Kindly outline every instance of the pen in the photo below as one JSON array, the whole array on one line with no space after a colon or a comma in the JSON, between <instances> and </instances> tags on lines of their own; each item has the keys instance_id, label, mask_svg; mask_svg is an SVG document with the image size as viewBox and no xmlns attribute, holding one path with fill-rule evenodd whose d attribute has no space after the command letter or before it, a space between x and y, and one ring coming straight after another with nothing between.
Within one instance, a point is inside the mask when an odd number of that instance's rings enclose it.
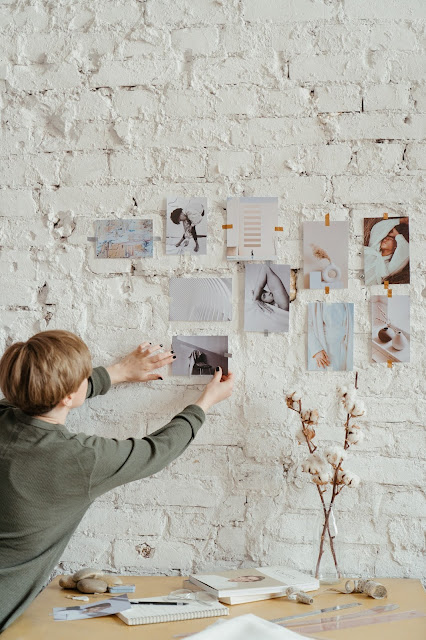
<instances>
[{"instance_id":1,"label":"pen","mask_svg":"<svg viewBox=\"0 0 426 640\"><path fill-rule=\"evenodd\" d=\"M167 606L171 605L184 606L190 604L187 602L169 602L153 601L135 600L134 599L130 600L131 605L132 604L136 604L157 605Z\"/></svg>"}]
</instances>

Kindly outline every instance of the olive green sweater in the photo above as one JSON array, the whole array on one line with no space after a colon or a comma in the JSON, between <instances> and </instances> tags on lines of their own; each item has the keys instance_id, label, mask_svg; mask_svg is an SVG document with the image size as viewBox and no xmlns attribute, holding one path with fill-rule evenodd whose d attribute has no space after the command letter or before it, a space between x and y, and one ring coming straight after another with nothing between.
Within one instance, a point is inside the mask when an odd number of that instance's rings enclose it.
<instances>
[{"instance_id":1,"label":"olive green sweater","mask_svg":"<svg viewBox=\"0 0 426 640\"><path fill-rule=\"evenodd\" d=\"M1 399L0 404L0 632L18 617L42 589L87 509L98 496L120 485L146 477L159 471L183 452L193 439L205 418L203 410L195 405L188 406L168 424L145 438L121 440L71 433L61 424L51 424L28 415ZM87 398L108 392L111 384L108 372L102 366L93 370L89 383Z\"/></svg>"}]
</instances>

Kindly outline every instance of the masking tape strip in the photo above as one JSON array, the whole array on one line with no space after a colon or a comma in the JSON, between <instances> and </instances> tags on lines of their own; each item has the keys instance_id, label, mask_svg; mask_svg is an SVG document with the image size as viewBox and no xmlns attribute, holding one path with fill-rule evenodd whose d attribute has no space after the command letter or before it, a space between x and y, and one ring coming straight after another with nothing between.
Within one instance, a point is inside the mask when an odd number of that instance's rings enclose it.
<instances>
[{"instance_id":1,"label":"masking tape strip","mask_svg":"<svg viewBox=\"0 0 426 640\"><path fill-rule=\"evenodd\" d=\"M387 360L387 366L388 368L392 368L392 362L391 360Z\"/></svg>"},{"instance_id":2,"label":"masking tape strip","mask_svg":"<svg viewBox=\"0 0 426 640\"><path fill-rule=\"evenodd\" d=\"M388 213L383 213L383 219L387 220L388 218Z\"/></svg>"},{"instance_id":3,"label":"masking tape strip","mask_svg":"<svg viewBox=\"0 0 426 640\"><path fill-rule=\"evenodd\" d=\"M225 224L227 225L222 225L222 229L233 229L233 224Z\"/></svg>"},{"instance_id":4,"label":"masking tape strip","mask_svg":"<svg viewBox=\"0 0 426 640\"><path fill-rule=\"evenodd\" d=\"M95 242L97 241L97 237L87 237L87 241L90 242Z\"/></svg>"},{"instance_id":5,"label":"masking tape strip","mask_svg":"<svg viewBox=\"0 0 426 640\"><path fill-rule=\"evenodd\" d=\"M387 289L388 289L389 285L389 283L386 279L384 282L384 288Z\"/></svg>"},{"instance_id":6,"label":"masking tape strip","mask_svg":"<svg viewBox=\"0 0 426 640\"><path fill-rule=\"evenodd\" d=\"M392 296L392 289L388 289L388 298L391 298Z\"/></svg>"},{"instance_id":7,"label":"masking tape strip","mask_svg":"<svg viewBox=\"0 0 426 640\"><path fill-rule=\"evenodd\" d=\"M325 286L325 294L329 294L330 293L330 289L329 286Z\"/></svg>"},{"instance_id":8,"label":"masking tape strip","mask_svg":"<svg viewBox=\"0 0 426 640\"><path fill-rule=\"evenodd\" d=\"M325 216L325 226L330 226L330 215L328 212Z\"/></svg>"},{"instance_id":9,"label":"masking tape strip","mask_svg":"<svg viewBox=\"0 0 426 640\"><path fill-rule=\"evenodd\" d=\"M276 226L275 229L275 231L283 232L283 227Z\"/></svg>"}]
</instances>

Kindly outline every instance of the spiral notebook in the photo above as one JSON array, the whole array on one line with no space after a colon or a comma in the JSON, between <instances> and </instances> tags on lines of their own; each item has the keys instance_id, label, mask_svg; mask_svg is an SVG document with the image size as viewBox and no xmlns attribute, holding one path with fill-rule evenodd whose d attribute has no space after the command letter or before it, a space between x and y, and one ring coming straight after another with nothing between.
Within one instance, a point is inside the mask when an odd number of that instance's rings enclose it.
<instances>
[{"instance_id":1,"label":"spiral notebook","mask_svg":"<svg viewBox=\"0 0 426 640\"><path fill-rule=\"evenodd\" d=\"M193 619L229 615L229 609L218 602L211 605L193 600L189 601L185 606L178 606L168 605L164 597L140 599L139 603L133 603L131 608L118 612L116 615L128 625L132 625L149 624ZM164 606L158 605L143 604L143 600L151 602L164 602Z\"/></svg>"}]
</instances>

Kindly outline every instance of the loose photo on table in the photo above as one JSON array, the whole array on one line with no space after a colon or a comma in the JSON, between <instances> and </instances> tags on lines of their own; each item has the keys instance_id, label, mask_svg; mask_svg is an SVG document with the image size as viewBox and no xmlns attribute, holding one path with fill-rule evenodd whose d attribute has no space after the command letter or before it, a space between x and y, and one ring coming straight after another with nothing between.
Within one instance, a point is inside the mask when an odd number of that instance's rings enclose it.
<instances>
[{"instance_id":1,"label":"loose photo on table","mask_svg":"<svg viewBox=\"0 0 426 640\"><path fill-rule=\"evenodd\" d=\"M410 297L407 295L402 295L389 297L386 295L373 295L371 299L372 329L372 351L371 358L373 363L394 362L410 362Z\"/></svg>"},{"instance_id":2,"label":"loose photo on table","mask_svg":"<svg viewBox=\"0 0 426 640\"><path fill-rule=\"evenodd\" d=\"M173 255L190 254L195 255L206 255L207 251L207 199L202 197L187 198L174 196L169 196L167 200L166 229L166 255Z\"/></svg>"},{"instance_id":3,"label":"loose photo on table","mask_svg":"<svg viewBox=\"0 0 426 640\"><path fill-rule=\"evenodd\" d=\"M364 218L364 269L366 286L380 285L387 281L391 284L406 284L410 282L409 247L409 217L393 217L391 218Z\"/></svg>"},{"instance_id":4,"label":"loose photo on table","mask_svg":"<svg viewBox=\"0 0 426 640\"><path fill-rule=\"evenodd\" d=\"M153 224L152 220L127 219L123 220L100 220L95 222L96 250L96 258L144 258L153 256Z\"/></svg>"},{"instance_id":5,"label":"loose photo on table","mask_svg":"<svg viewBox=\"0 0 426 640\"><path fill-rule=\"evenodd\" d=\"M308 371L323 371L327 370L340 371L348 371L353 369L354 308L353 303L329 303L316 302L308 304Z\"/></svg>"},{"instance_id":6,"label":"loose photo on table","mask_svg":"<svg viewBox=\"0 0 426 640\"><path fill-rule=\"evenodd\" d=\"M200 322L211 321L230 321L232 317L232 278L180 278L175 277L170 279L169 289L170 297L169 320L174 321L196 321Z\"/></svg>"},{"instance_id":7,"label":"loose photo on table","mask_svg":"<svg viewBox=\"0 0 426 640\"><path fill-rule=\"evenodd\" d=\"M331 289L348 288L348 242L349 226L347 221L331 222L328 227L324 222L305 222L303 226L304 279L304 288L309 289L323 289L327 286Z\"/></svg>"},{"instance_id":8,"label":"loose photo on table","mask_svg":"<svg viewBox=\"0 0 426 640\"><path fill-rule=\"evenodd\" d=\"M217 366L221 367L223 374L228 375L228 359L226 354L228 353L228 336L174 336L172 340L172 349L176 357L172 365L172 375L187 376L213 375Z\"/></svg>"},{"instance_id":9,"label":"loose photo on table","mask_svg":"<svg viewBox=\"0 0 426 640\"><path fill-rule=\"evenodd\" d=\"M55 621L59 621L80 620L112 615L130 608L130 603L126 594L124 594L115 596L112 598L85 605L65 607L53 607L53 617Z\"/></svg>"},{"instance_id":10,"label":"loose photo on table","mask_svg":"<svg viewBox=\"0 0 426 640\"><path fill-rule=\"evenodd\" d=\"M252 259L263 260L274 260L276 255L274 239L275 229L278 223L278 197L248 197L242 198L234 197L227 199L227 259L232 260L248 260Z\"/></svg>"},{"instance_id":11,"label":"loose photo on table","mask_svg":"<svg viewBox=\"0 0 426 640\"><path fill-rule=\"evenodd\" d=\"M290 265L264 264L245 264L245 294L244 317L244 331L253 331L288 332L289 328Z\"/></svg>"}]
</instances>

